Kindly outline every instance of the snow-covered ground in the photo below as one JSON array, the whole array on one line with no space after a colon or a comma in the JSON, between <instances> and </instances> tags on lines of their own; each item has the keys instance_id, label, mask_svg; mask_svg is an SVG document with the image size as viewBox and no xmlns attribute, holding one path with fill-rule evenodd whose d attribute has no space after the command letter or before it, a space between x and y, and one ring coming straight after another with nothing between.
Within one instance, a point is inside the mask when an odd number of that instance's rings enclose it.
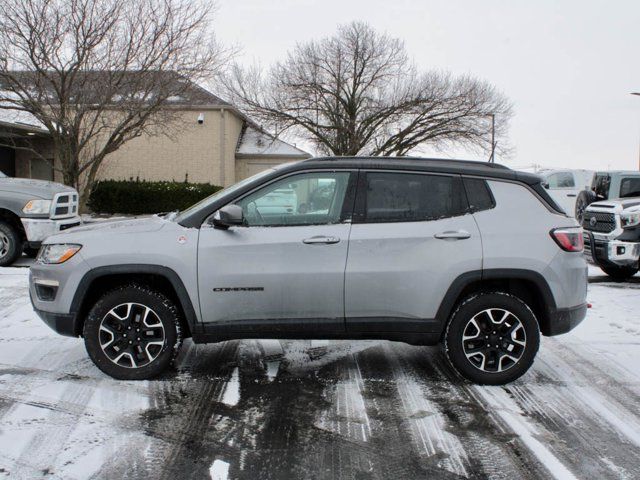
<instances>
[{"instance_id":1,"label":"snow-covered ground","mask_svg":"<svg viewBox=\"0 0 640 480\"><path fill-rule=\"evenodd\" d=\"M274 341L235 341L203 346L186 343L176 371L160 380L148 382L117 382L100 373L88 359L81 340L54 335L33 313L27 296L27 268L0 268L0 477L80 479L89 478L383 478L640 478L640 277L617 285L592 268L589 298L593 305L586 320L573 333L543 340L534 368L520 380L506 387L478 387L460 380L448 366L439 348L416 347L394 342Z\"/></svg>"}]
</instances>

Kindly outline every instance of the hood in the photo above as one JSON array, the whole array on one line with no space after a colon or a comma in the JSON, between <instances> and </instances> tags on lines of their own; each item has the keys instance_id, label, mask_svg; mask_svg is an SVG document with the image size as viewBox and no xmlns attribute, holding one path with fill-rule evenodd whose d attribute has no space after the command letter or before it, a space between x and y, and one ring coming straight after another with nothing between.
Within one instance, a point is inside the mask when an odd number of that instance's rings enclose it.
<instances>
[{"instance_id":1,"label":"hood","mask_svg":"<svg viewBox=\"0 0 640 480\"><path fill-rule=\"evenodd\" d=\"M76 192L73 188L58 183L40 180L21 178L0 177L0 191L23 194L28 195L47 200L51 200L56 193L65 192Z\"/></svg>"},{"instance_id":2,"label":"hood","mask_svg":"<svg viewBox=\"0 0 640 480\"><path fill-rule=\"evenodd\" d=\"M595 202L591 203L587 208L588 209L594 208L603 211L609 211L612 213L618 213L628 209L634 210L638 210L640 207L640 198L635 197L633 198L628 198L607 200Z\"/></svg>"},{"instance_id":3,"label":"hood","mask_svg":"<svg viewBox=\"0 0 640 480\"><path fill-rule=\"evenodd\" d=\"M157 231L170 222L157 216L152 216L125 220L103 221L88 224L65 231L48 238L46 243L82 243L84 240L99 237L103 239L107 236L114 235L124 235Z\"/></svg>"}]
</instances>

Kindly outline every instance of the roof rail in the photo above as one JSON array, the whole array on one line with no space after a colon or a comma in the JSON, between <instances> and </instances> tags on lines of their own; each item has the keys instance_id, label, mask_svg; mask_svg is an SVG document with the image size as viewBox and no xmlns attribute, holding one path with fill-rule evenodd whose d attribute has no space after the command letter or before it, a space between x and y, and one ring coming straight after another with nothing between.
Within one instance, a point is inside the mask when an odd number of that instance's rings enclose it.
<instances>
[{"instance_id":1,"label":"roof rail","mask_svg":"<svg viewBox=\"0 0 640 480\"><path fill-rule=\"evenodd\" d=\"M385 160L412 161L438 162L445 163L455 163L476 166L485 166L490 168L510 170L510 168L504 165L480 160L470 160L443 158L423 157L411 156L327 156L323 157L314 157L304 160L305 162L312 161L330 161L351 160L364 161L368 160L375 161Z\"/></svg>"}]
</instances>

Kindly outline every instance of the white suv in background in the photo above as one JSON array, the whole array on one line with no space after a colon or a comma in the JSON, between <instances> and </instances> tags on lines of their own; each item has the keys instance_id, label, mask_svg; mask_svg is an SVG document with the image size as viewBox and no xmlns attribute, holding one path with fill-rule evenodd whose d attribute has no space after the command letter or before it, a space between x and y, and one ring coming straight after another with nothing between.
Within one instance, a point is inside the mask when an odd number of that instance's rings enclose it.
<instances>
[{"instance_id":1,"label":"white suv in background","mask_svg":"<svg viewBox=\"0 0 640 480\"><path fill-rule=\"evenodd\" d=\"M544 182L543 185L547 189L549 194L565 211L570 216L574 216L577 197L581 191L590 188L594 175L594 171L588 170L543 170L536 173L543 177Z\"/></svg>"}]
</instances>

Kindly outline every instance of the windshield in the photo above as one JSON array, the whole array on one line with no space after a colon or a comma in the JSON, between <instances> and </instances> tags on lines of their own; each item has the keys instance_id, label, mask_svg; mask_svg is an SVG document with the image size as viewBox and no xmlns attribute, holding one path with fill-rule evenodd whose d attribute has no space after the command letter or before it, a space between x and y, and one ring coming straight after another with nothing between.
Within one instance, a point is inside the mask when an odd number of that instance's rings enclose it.
<instances>
[{"instance_id":1,"label":"windshield","mask_svg":"<svg viewBox=\"0 0 640 480\"><path fill-rule=\"evenodd\" d=\"M274 167L260 172L237 183L219 191L207 197L183 211L170 220L172 220L178 223L184 218L196 211L214 202L225 195L231 194L253 181L262 177L266 176L276 170Z\"/></svg>"}]
</instances>

